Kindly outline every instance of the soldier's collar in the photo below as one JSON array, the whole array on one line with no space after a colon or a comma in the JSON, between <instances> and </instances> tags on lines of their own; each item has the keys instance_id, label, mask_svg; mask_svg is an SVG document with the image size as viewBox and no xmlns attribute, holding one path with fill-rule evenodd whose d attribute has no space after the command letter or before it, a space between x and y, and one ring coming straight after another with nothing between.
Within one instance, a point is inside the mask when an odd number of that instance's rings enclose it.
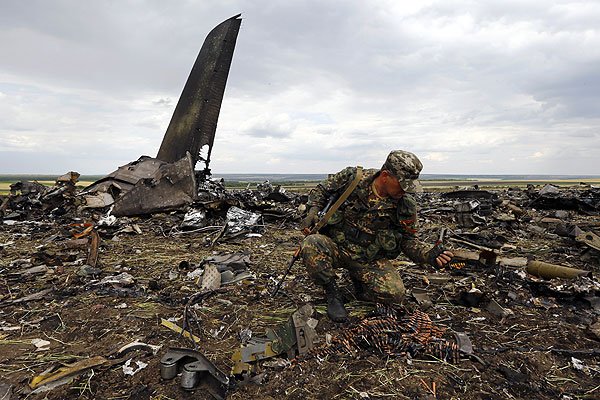
<instances>
[{"instance_id":1,"label":"soldier's collar","mask_svg":"<svg viewBox=\"0 0 600 400\"><path fill-rule=\"evenodd\" d=\"M378 192L375 184L375 180L373 180L371 184L371 190L373 194L378 198L376 199L383 199L386 197L381 196L379 192Z\"/></svg>"}]
</instances>

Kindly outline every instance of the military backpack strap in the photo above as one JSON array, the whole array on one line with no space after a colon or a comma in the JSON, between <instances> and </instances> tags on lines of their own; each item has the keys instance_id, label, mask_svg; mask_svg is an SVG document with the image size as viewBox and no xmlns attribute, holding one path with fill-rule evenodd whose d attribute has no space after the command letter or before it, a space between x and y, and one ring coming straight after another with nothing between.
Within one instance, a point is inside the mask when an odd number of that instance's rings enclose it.
<instances>
[{"instance_id":1,"label":"military backpack strap","mask_svg":"<svg viewBox=\"0 0 600 400\"><path fill-rule=\"evenodd\" d=\"M310 231L310 235L311 234L317 233L328 221L331 217L338 209L356 188L362 178L363 172L363 166L356 166L356 176L350 184L336 201L321 219L317 223Z\"/></svg>"}]
</instances>

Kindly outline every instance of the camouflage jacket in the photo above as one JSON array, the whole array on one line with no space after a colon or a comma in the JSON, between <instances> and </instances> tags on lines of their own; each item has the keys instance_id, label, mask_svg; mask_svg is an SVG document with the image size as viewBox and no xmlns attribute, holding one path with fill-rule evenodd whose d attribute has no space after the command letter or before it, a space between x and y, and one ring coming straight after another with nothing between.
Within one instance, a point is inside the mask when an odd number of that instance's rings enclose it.
<instances>
[{"instance_id":1,"label":"camouflage jacket","mask_svg":"<svg viewBox=\"0 0 600 400\"><path fill-rule=\"evenodd\" d=\"M391 259L395 258L402 252L415 262L421 264L427 263L427 254L431 246L417 240L417 209L415 199L406 193L400 200L389 198L373 200L369 198L372 193L372 184L378 171L375 169L363 170L363 176L357 187L330 219L325 227L321 229L320 233L327 235L333 240L357 262L369 262L379 259L386 258ZM347 167L318 185L309 195L309 205L323 209L332 195L339 197L356 175L356 167Z\"/></svg>"}]
</instances>

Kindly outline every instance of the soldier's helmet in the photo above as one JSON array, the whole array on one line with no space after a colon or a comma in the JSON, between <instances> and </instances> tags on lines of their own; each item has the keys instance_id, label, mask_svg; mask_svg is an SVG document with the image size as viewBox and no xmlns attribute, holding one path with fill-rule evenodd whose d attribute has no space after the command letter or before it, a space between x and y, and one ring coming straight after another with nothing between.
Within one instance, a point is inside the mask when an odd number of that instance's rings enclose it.
<instances>
[{"instance_id":1,"label":"soldier's helmet","mask_svg":"<svg viewBox=\"0 0 600 400\"><path fill-rule=\"evenodd\" d=\"M423 191L417 179L423 167L421 162L416 155L410 152L401 150L395 150L390 152L381 170L387 170L397 178L404 191L408 193L413 193Z\"/></svg>"}]
</instances>

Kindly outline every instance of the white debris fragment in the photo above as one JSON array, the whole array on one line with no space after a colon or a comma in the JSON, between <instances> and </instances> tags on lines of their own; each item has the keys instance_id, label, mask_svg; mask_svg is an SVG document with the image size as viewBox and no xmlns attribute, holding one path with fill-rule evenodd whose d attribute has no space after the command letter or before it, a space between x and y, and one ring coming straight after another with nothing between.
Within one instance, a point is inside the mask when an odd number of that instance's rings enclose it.
<instances>
[{"instance_id":1,"label":"white debris fragment","mask_svg":"<svg viewBox=\"0 0 600 400\"><path fill-rule=\"evenodd\" d=\"M46 340L37 338L31 340L31 344L32 344L37 347L36 351L45 351L49 350L50 342Z\"/></svg>"},{"instance_id":2,"label":"white debris fragment","mask_svg":"<svg viewBox=\"0 0 600 400\"><path fill-rule=\"evenodd\" d=\"M473 318L467 321L467 323L472 322L479 322L484 321L487 319L484 317L476 317L474 318Z\"/></svg>"},{"instance_id":3,"label":"white debris fragment","mask_svg":"<svg viewBox=\"0 0 600 400\"><path fill-rule=\"evenodd\" d=\"M119 304L113 307L116 309L124 309L128 307L129 306L125 303L120 303L122 304Z\"/></svg>"},{"instance_id":4,"label":"white debris fragment","mask_svg":"<svg viewBox=\"0 0 600 400\"><path fill-rule=\"evenodd\" d=\"M230 234L234 234L239 232L245 229L249 229L258 224L259 219L261 218L261 214L259 214L244 210L235 206L233 206L228 209L226 217L227 221L227 229Z\"/></svg>"},{"instance_id":5,"label":"white debris fragment","mask_svg":"<svg viewBox=\"0 0 600 400\"><path fill-rule=\"evenodd\" d=\"M131 367L131 363L132 359L128 359L125 363L122 368L125 375L129 375L131 376L135 375L135 374L148 366L148 364L142 361L135 361L136 365L137 363L137 367L135 370Z\"/></svg>"},{"instance_id":6,"label":"white debris fragment","mask_svg":"<svg viewBox=\"0 0 600 400\"><path fill-rule=\"evenodd\" d=\"M206 212L202 210L196 209L190 209L184 216L183 221L181 225L182 228L201 228L206 226Z\"/></svg>"},{"instance_id":7,"label":"white debris fragment","mask_svg":"<svg viewBox=\"0 0 600 400\"><path fill-rule=\"evenodd\" d=\"M132 349L149 349L155 356L162 347L162 345L153 345L149 344L139 341L139 339L136 339L136 340L120 348L117 352L117 354L120 354L124 352L128 351Z\"/></svg>"},{"instance_id":8,"label":"white debris fragment","mask_svg":"<svg viewBox=\"0 0 600 400\"><path fill-rule=\"evenodd\" d=\"M204 272L204 269L202 268L196 268L196 269L192 271L187 273L187 278L190 279L196 279L200 277L201 277Z\"/></svg>"},{"instance_id":9,"label":"white debris fragment","mask_svg":"<svg viewBox=\"0 0 600 400\"><path fill-rule=\"evenodd\" d=\"M134 277L130 274L126 272L121 273L115 276L109 276L102 279L99 283L100 285L107 284L117 284L126 286L134 283Z\"/></svg>"},{"instance_id":10,"label":"white debris fragment","mask_svg":"<svg viewBox=\"0 0 600 400\"><path fill-rule=\"evenodd\" d=\"M100 219L97 224L97 225L102 226L112 226L117 220L116 216L110 215L110 211L105 217L100 218Z\"/></svg>"},{"instance_id":11,"label":"white debris fragment","mask_svg":"<svg viewBox=\"0 0 600 400\"><path fill-rule=\"evenodd\" d=\"M22 329L22 327L20 326L2 326L1 328L0 326L0 331L17 331Z\"/></svg>"},{"instance_id":12,"label":"white debris fragment","mask_svg":"<svg viewBox=\"0 0 600 400\"><path fill-rule=\"evenodd\" d=\"M226 326L222 325L217 329L210 329L209 332L215 339L219 339L219 336L221 332L222 332L225 327Z\"/></svg>"},{"instance_id":13,"label":"white debris fragment","mask_svg":"<svg viewBox=\"0 0 600 400\"><path fill-rule=\"evenodd\" d=\"M326 345L331 345L332 341L333 338L331 334L327 333L326 332L325 339Z\"/></svg>"},{"instance_id":14,"label":"white debris fragment","mask_svg":"<svg viewBox=\"0 0 600 400\"><path fill-rule=\"evenodd\" d=\"M580 371L586 372L587 368L584 364L583 361L578 359L574 357L571 357L571 362L574 369Z\"/></svg>"},{"instance_id":15,"label":"white debris fragment","mask_svg":"<svg viewBox=\"0 0 600 400\"><path fill-rule=\"evenodd\" d=\"M526 279L527 277L527 272L524 270L518 270L514 272L518 277L522 279Z\"/></svg>"},{"instance_id":16,"label":"white debris fragment","mask_svg":"<svg viewBox=\"0 0 600 400\"><path fill-rule=\"evenodd\" d=\"M290 360L284 359L274 359L276 360L267 361L262 364L265 367L277 369L283 369L291 365L291 364Z\"/></svg>"}]
</instances>

